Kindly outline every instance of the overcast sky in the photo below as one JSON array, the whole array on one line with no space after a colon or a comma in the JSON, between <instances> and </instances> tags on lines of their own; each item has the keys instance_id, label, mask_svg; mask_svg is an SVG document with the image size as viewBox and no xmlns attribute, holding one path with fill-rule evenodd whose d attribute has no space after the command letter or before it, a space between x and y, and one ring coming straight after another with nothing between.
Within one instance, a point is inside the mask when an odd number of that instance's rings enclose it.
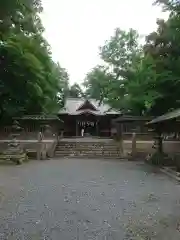
<instances>
[{"instance_id":1,"label":"overcast sky","mask_svg":"<svg viewBox=\"0 0 180 240\"><path fill-rule=\"evenodd\" d=\"M98 48L112 35L115 28L119 27L123 29L135 28L141 35L146 35L150 32L156 29L156 19L164 17L165 15L158 6L152 6L153 0L42 0L44 11L42 15L42 19L45 30L44 35L52 47L53 57L55 61L59 61L61 65L67 69L70 76L70 81L71 83L83 81L88 71L101 61L98 55Z\"/></svg>"}]
</instances>

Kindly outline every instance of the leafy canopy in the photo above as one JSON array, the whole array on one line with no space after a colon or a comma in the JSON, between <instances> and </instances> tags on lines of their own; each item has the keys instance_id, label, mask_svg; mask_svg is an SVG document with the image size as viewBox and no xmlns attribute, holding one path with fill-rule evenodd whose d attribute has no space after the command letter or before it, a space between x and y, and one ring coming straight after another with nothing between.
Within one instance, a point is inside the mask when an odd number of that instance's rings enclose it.
<instances>
[{"instance_id":1,"label":"leafy canopy","mask_svg":"<svg viewBox=\"0 0 180 240\"><path fill-rule=\"evenodd\" d=\"M0 82L0 111L1 119L16 115L40 113L51 112L57 111L63 104L64 99L68 86L68 75L66 70L52 60L50 47L42 35L43 31L43 27L39 15L42 10L41 0L16 0L12 1L8 0L2 0L0 3Z\"/></svg>"},{"instance_id":2,"label":"leafy canopy","mask_svg":"<svg viewBox=\"0 0 180 240\"><path fill-rule=\"evenodd\" d=\"M102 66L96 66L92 71L88 73L83 85L86 87L86 94L95 98L101 101L107 101L111 106L126 112L142 115L144 114L159 115L172 109L180 107L180 67L179 69L180 61L180 0L158 0L155 4L161 4L164 10L168 10L170 14L168 20L157 20L157 30L146 37L145 44L141 47L138 34L135 30L124 31L120 29L116 29L113 36L100 49L100 55L103 62Z\"/></svg>"}]
</instances>

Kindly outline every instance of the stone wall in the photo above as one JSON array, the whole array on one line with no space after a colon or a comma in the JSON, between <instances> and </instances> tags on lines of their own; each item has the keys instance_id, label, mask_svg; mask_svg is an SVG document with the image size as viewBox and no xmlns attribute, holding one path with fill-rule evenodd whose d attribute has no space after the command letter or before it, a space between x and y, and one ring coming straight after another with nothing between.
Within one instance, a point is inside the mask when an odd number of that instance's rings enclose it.
<instances>
[{"instance_id":1,"label":"stone wall","mask_svg":"<svg viewBox=\"0 0 180 240\"><path fill-rule=\"evenodd\" d=\"M142 141L153 141L154 137L155 136L151 133L136 133L136 139ZM130 133L123 133L123 140L131 140L132 138L132 132Z\"/></svg>"},{"instance_id":2,"label":"stone wall","mask_svg":"<svg viewBox=\"0 0 180 240\"><path fill-rule=\"evenodd\" d=\"M138 153L152 153L156 151L153 147L154 141L155 140L140 140L137 138L136 144L136 148ZM180 154L180 141L164 141L163 144L163 150L165 153L173 155L174 154ZM131 152L132 148L132 135L130 140L124 140L123 143L123 148L125 153Z\"/></svg>"},{"instance_id":3,"label":"stone wall","mask_svg":"<svg viewBox=\"0 0 180 240\"><path fill-rule=\"evenodd\" d=\"M163 149L165 153L172 153L170 154L175 153L180 153L180 141L164 141L163 144Z\"/></svg>"}]
</instances>

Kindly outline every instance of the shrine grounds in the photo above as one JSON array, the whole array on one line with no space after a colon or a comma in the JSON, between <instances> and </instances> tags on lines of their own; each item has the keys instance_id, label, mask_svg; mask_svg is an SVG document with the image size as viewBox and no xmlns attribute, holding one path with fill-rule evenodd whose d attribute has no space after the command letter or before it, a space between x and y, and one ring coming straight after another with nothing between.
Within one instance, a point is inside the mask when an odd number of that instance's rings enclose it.
<instances>
[{"instance_id":1,"label":"shrine grounds","mask_svg":"<svg viewBox=\"0 0 180 240\"><path fill-rule=\"evenodd\" d=\"M148 166L141 162L131 162L115 160L81 159L71 159L65 158L61 159L42 161L32 161L19 166L10 165L0 166L0 239L5 240L29 239L36 240L40 239L67 240L119 240L123 239L132 240L180 240L180 186L174 181L150 166Z\"/></svg>"}]
</instances>

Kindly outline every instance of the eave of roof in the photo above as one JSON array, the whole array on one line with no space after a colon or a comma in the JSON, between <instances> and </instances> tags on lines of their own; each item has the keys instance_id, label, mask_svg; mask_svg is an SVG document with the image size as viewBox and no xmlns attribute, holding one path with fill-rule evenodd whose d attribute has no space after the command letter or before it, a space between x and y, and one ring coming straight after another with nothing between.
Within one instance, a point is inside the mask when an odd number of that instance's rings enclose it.
<instances>
[{"instance_id":1,"label":"eave of roof","mask_svg":"<svg viewBox=\"0 0 180 240\"><path fill-rule=\"evenodd\" d=\"M127 115L123 115L114 120L114 122L118 123L119 122L131 122L138 121L142 121L146 122L152 119L153 118L148 117L138 116Z\"/></svg>"},{"instance_id":2,"label":"eave of roof","mask_svg":"<svg viewBox=\"0 0 180 240\"><path fill-rule=\"evenodd\" d=\"M12 119L19 120L38 120L36 121L41 120L48 120L48 121L52 120L59 121L63 121L56 115L25 115L21 117L15 117Z\"/></svg>"},{"instance_id":3,"label":"eave of roof","mask_svg":"<svg viewBox=\"0 0 180 240\"><path fill-rule=\"evenodd\" d=\"M179 117L180 117L180 109L175 109L177 110L172 111L158 117L147 123L147 125L151 125L156 124L167 121L174 120Z\"/></svg>"},{"instance_id":4,"label":"eave of roof","mask_svg":"<svg viewBox=\"0 0 180 240\"><path fill-rule=\"evenodd\" d=\"M86 114L90 114L98 116L102 115L99 111L95 111L87 109L85 110L79 110L74 113L74 115L79 115Z\"/></svg>"}]
</instances>

